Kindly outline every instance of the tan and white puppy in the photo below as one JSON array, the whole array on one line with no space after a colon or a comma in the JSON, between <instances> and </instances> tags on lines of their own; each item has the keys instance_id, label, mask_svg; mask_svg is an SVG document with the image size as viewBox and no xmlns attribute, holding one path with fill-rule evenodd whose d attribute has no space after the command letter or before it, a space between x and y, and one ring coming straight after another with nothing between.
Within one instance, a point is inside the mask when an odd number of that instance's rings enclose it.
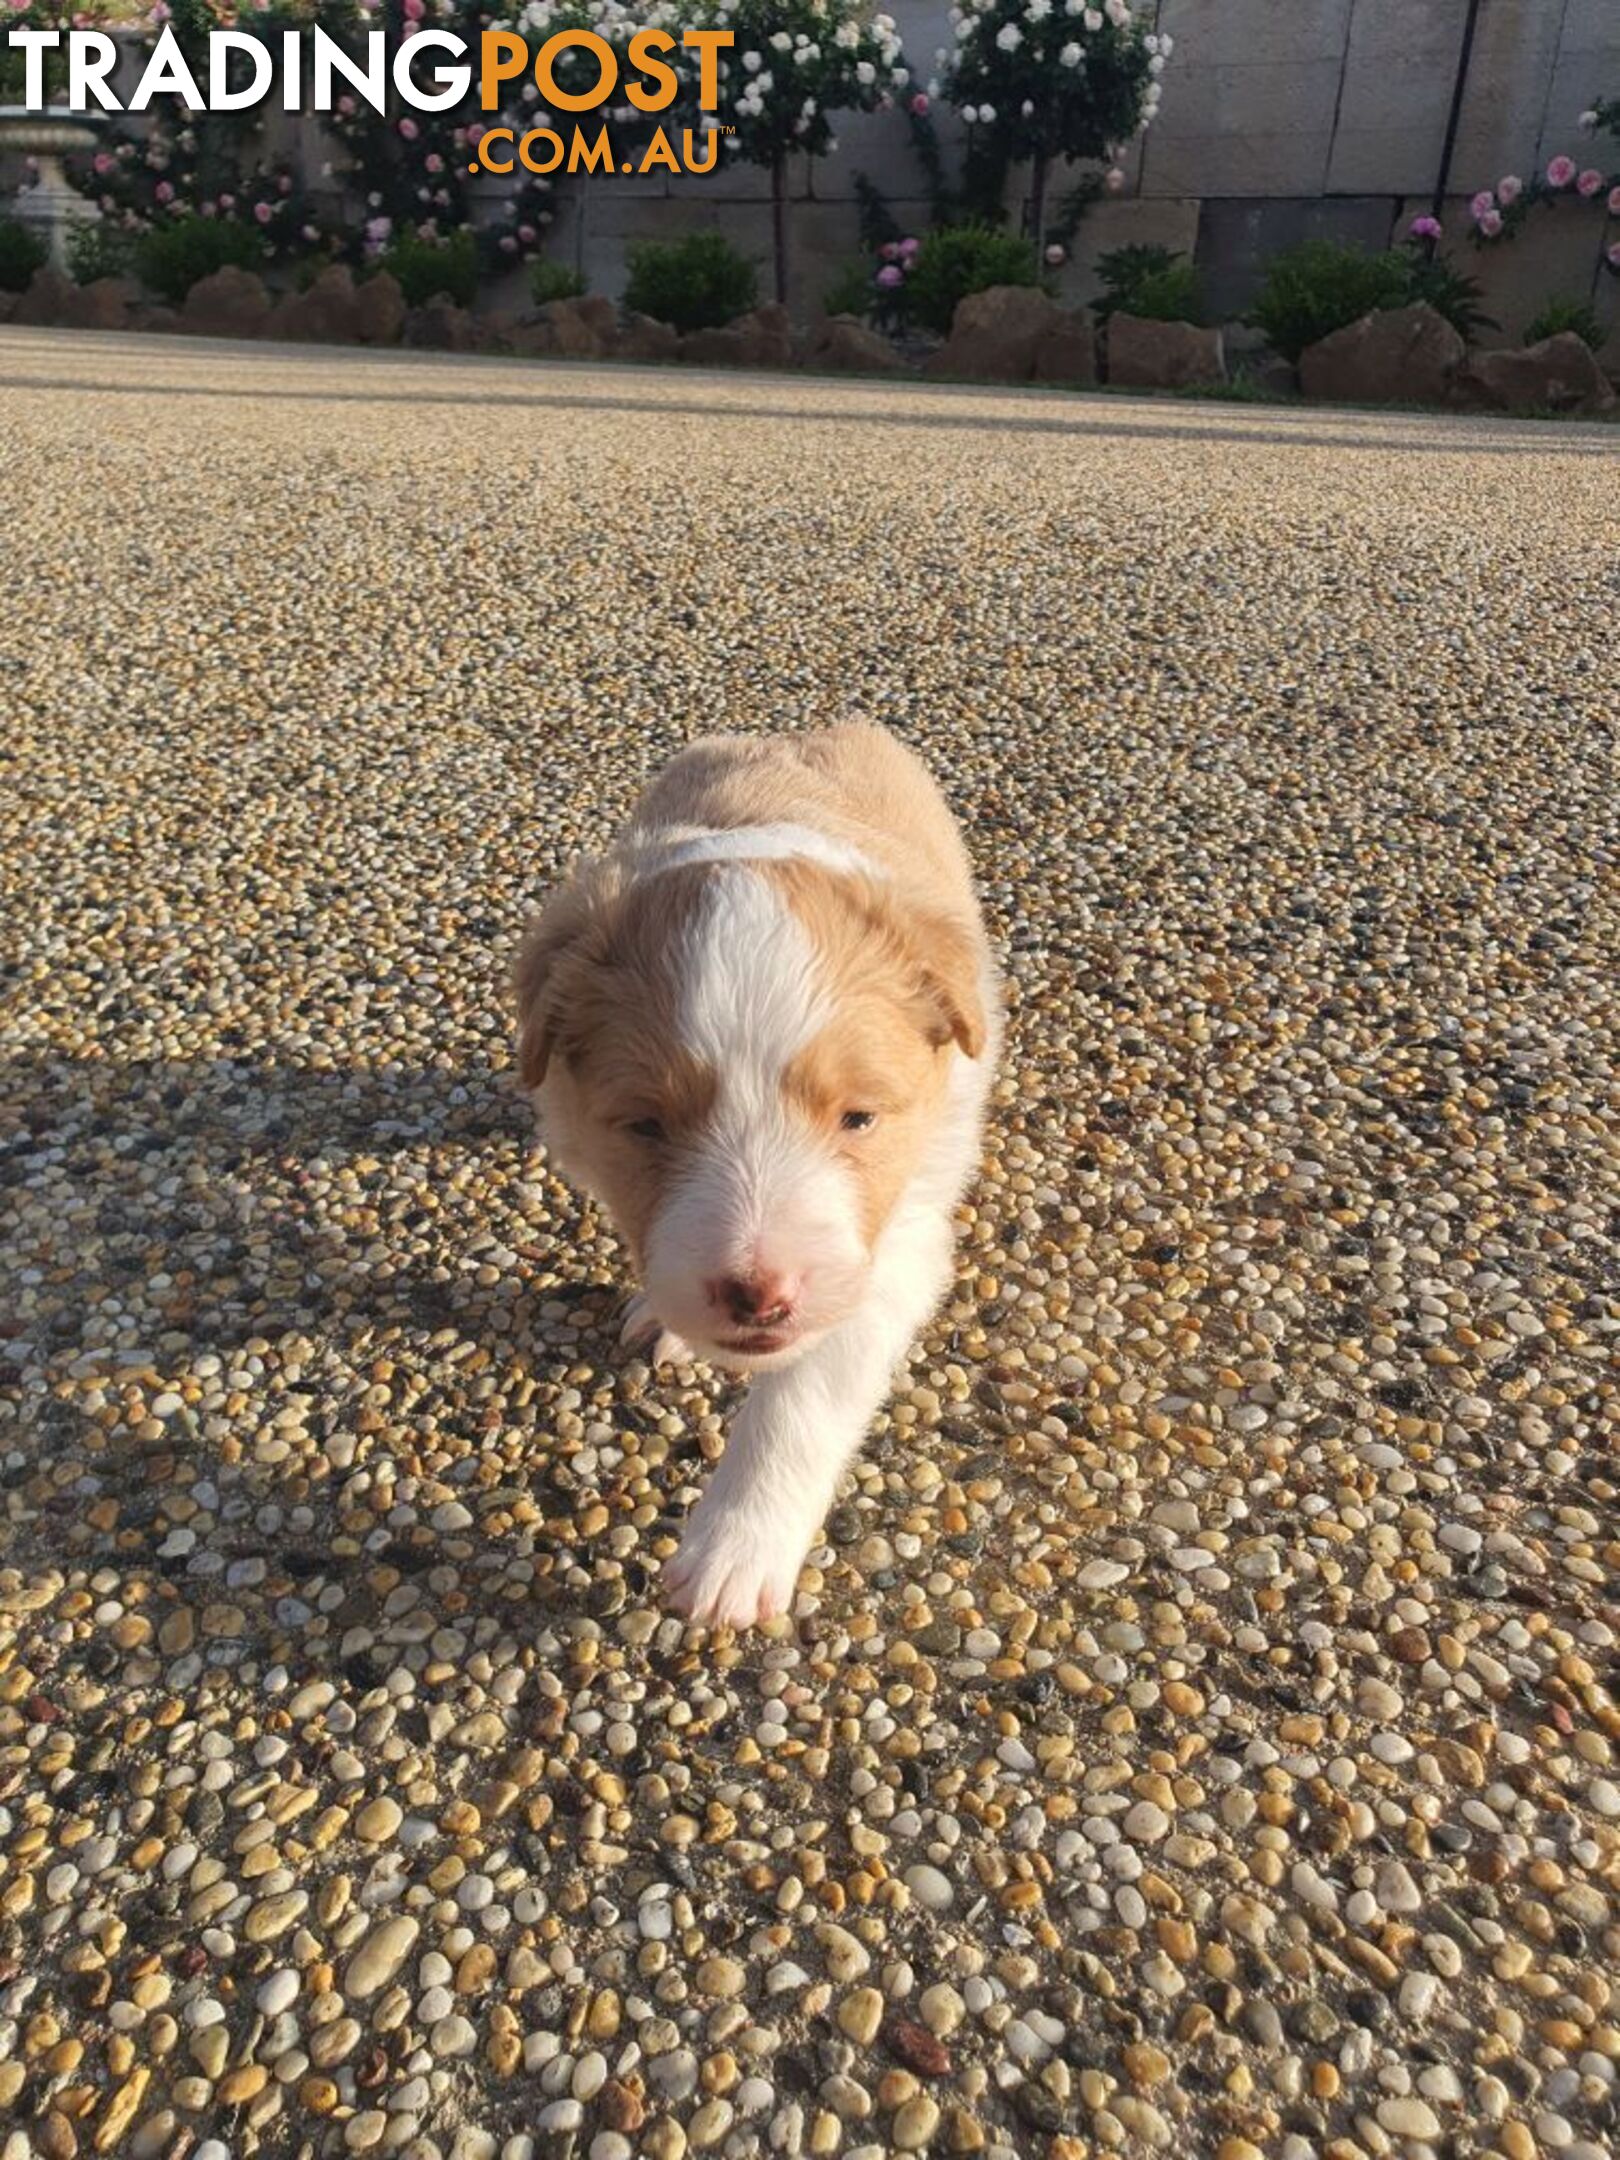
<instances>
[{"instance_id":1,"label":"tan and white puppy","mask_svg":"<svg viewBox=\"0 0 1620 2160\"><path fill-rule=\"evenodd\" d=\"M695 1620L748 1625L788 1610L804 1555L910 1343L951 1278L952 1211L977 1162L981 1119L1001 1030L997 980L962 839L927 768L883 728L852 724L816 734L702 740L679 754L652 785L609 853L582 863L529 932L517 965L520 1067L554 1163L608 1207L645 1286L625 1330L659 1357L690 1355L757 1376L665 1576L671 1604Z\"/></svg>"}]
</instances>

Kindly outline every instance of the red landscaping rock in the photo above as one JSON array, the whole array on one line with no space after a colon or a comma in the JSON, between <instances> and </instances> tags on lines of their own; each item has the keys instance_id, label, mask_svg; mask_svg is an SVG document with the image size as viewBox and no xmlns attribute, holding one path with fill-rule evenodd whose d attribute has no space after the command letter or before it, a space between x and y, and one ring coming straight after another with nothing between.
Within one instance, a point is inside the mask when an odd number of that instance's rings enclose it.
<instances>
[{"instance_id":1,"label":"red landscaping rock","mask_svg":"<svg viewBox=\"0 0 1620 2160\"><path fill-rule=\"evenodd\" d=\"M1453 378L1466 359L1466 347L1458 330L1424 302L1403 308L1372 312L1305 349L1299 360L1300 385L1307 397L1362 404L1442 404L1448 399Z\"/></svg>"}]
</instances>

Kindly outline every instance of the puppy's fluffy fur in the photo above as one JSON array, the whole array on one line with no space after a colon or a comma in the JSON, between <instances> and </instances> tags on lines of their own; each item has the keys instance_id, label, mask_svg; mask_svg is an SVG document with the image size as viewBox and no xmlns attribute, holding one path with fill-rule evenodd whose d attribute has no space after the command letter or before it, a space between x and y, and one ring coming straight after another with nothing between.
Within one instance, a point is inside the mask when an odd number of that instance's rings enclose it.
<instances>
[{"instance_id":1,"label":"puppy's fluffy fur","mask_svg":"<svg viewBox=\"0 0 1620 2160\"><path fill-rule=\"evenodd\" d=\"M757 1375L665 1578L672 1604L694 1619L745 1625L787 1610L805 1553L907 1347L940 1298L951 1272L951 1213L976 1162L982 1112L1001 1030L997 981L962 839L926 767L884 729L849 725L815 735L703 740L679 755L653 784L610 852L581 864L529 933L518 962L519 1062L553 1161L611 1211L645 1286L626 1329L662 1356L687 1354Z\"/></svg>"}]
</instances>

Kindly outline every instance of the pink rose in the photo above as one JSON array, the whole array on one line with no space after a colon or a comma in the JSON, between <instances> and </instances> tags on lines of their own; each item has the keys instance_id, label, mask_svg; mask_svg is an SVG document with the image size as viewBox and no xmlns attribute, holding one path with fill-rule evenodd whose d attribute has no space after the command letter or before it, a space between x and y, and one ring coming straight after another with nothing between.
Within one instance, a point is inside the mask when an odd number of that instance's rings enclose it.
<instances>
[{"instance_id":1,"label":"pink rose","mask_svg":"<svg viewBox=\"0 0 1620 2160\"><path fill-rule=\"evenodd\" d=\"M907 262L919 252L921 244L919 240L914 237L905 237L898 243L899 258Z\"/></svg>"},{"instance_id":2,"label":"pink rose","mask_svg":"<svg viewBox=\"0 0 1620 2160\"><path fill-rule=\"evenodd\" d=\"M1604 184L1604 175L1595 168L1589 168L1580 172L1576 181L1577 191L1581 197L1589 199L1600 192Z\"/></svg>"},{"instance_id":3,"label":"pink rose","mask_svg":"<svg viewBox=\"0 0 1620 2160\"><path fill-rule=\"evenodd\" d=\"M1105 187L1108 193L1116 194L1122 191L1125 185L1126 176L1122 169L1116 166L1110 169L1105 177Z\"/></svg>"},{"instance_id":4,"label":"pink rose","mask_svg":"<svg viewBox=\"0 0 1620 2160\"><path fill-rule=\"evenodd\" d=\"M1565 154L1551 159L1546 169L1547 184L1554 189L1561 189L1569 186L1576 176L1576 167L1574 161Z\"/></svg>"},{"instance_id":5,"label":"pink rose","mask_svg":"<svg viewBox=\"0 0 1620 2160\"><path fill-rule=\"evenodd\" d=\"M537 240L537 231L532 225L524 224L518 228L518 239L526 245L531 245Z\"/></svg>"},{"instance_id":6,"label":"pink rose","mask_svg":"<svg viewBox=\"0 0 1620 2160\"><path fill-rule=\"evenodd\" d=\"M517 243L512 235L503 235L498 242L501 252L510 253L516 252Z\"/></svg>"},{"instance_id":7,"label":"pink rose","mask_svg":"<svg viewBox=\"0 0 1620 2160\"><path fill-rule=\"evenodd\" d=\"M413 21L421 21L425 13L425 8L422 0L403 0L403 13L406 19Z\"/></svg>"},{"instance_id":8,"label":"pink rose","mask_svg":"<svg viewBox=\"0 0 1620 2160\"><path fill-rule=\"evenodd\" d=\"M1483 219L1485 215L1496 207L1496 199L1492 190L1482 190L1471 199L1470 206L1471 215L1478 221Z\"/></svg>"},{"instance_id":9,"label":"pink rose","mask_svg":"<svg viewBox=\"0 0 1620 2160\"><path fill-rule=\"evenodd\" d=\"M926 117L930 109L930 101L926 93L918 93L911 98L909 110L916 117Z\"/></svg>"},{"instance_id":10,"label":"pink rose","mask_svg":"<svg viewBox=\"0 0 1620 2160\"><path fill-rule=\"evenodd\" d=\"M400 135L408 141L414 141L418 136L419 132L418 123L408 115L400 119L398 126Z\"/></svg>"},{"instance_id":11,"label":"pink rose","mask_svg":"<svg viewBox=\"0 0 1620 2160\"><path fill-rule=\"evenodd\" d=\"M1048 266L1057 267L1063 264L1067 259L1067 250L1060 244L1054 243L1048 245L1045 250L1044 259Z\"/></svg>"},{"instance_id":12,"label":"pink rose","mask_svg":"<svg viewBox=\"0 0 1620 2160\"><path fill-rule=\"evenodd\" d=\"M1606 250L1606 259L1611 269L1620 272L1620 243L1615 243Z\"/></svg>"},{"instance_id":13,"label":"pink rose","mask_svg":"<svg viewBox=\"0 0 1620 2160\"><path fill-rule=\"evenodd\" d=\"M228 212L234 211L236 204L236 198L231 194L223 192L219 199L220 208Z\"/></svg>"},{"instance_id":14,"label":"pink rose","mask_svg":"<svg viewBox=\"0 0 1620 2160\"><path fill-rule=\"evenodd\" d=\"M891 290L902 285L905 276L899 267L891 263L887 265L877 273L876 282L880 288Z\"/></svg>"},{"instance_id":15,"label":"pink rose","mask_svg":"<svg viewBox=\"0 0 1620 2160\"><path fill-rule=\"evenodd\" d=\"M158 183L154 190L155 199L160 203L166 204L172 200L174 195L174 188L169 182L163 181Z\"/></svg>"},{"instance_id":16,"label":"pink rose","mask_svg":"<svg viewBox=\"0 0 1620 2160\"><path fill-rule=\"evenodd\" d=\"M1612 217L1620 218L1620 185L1616 185L1610 192L1607 203L1608 214Z\"/></svg>"},{"instance_id":17,"label":"pink rose","mask_svg":"<svg viewBox=\"0 0 1620 2160\"><path fill-rule=\"evenodd\" d=\"M882 244L879 251L882 260L886 263L893 263L897 261L901 252L899 243L891 241Z\"/></svg>"},{"instance_id":18,"label":"pink rose","mask_svg":"<svg viewBox=\"0 0 1620 2160\"><path fill-rule=\"evenodd\" d=\"M1517 175L1506 175L1499 181L1496 192L1499 201L1504 207L1508 207L1518 200L1523 190L1523 181Z\"/></svg>"},{"instance_id":19,"label":"pink rose","mask_svg":"<svg viewBox=\"0 0 1620 2160\"><path fill-rule=\"evenodd\" d=\"M1478 221L1480 231L1488 237L1495 237L1500 234L1503 228L1503 221L1500 213L1493 209L1485 213Z\"/></svg>"},{"instance_id":20,"label":"pink rose","mask_svg":"<svg viewBox=\"0 0 1620 2160\"><path fill-rule=\"evenodd\" d=\"M98 175L104 175L112 170L114 166L114 160L106 152L98 152L93 160L93 170Z\"/></svg>"},{"instance_id":21,"label":"pink rose","mask_svg":"<svg viewBox=\"0 0 1620 2160\"><path fill-rule=\"evenodd\" d=\"M444 170L444 161L438 153L430 153L424 161L426 170L432 174L438 174Z\"/></svg>"},{"instance_id":22,"label":"pink rose","mask_svg":"<svg viewBox=\"0 0 1620 2160\"><path fill-rule=\"evenodd\" d=\"M1438 240L1442 235L1442 227L1439 220L1431 215L1420 215L1412 220L1409 227L1411 237L1424 240Z\"/></svg>"},{"instance_id":23,"label":"pink rose","mask_svg":"<svg viewBox=\"0 0 1620 2160\"><path fill-rule=\"evenodd\" d=\"M278 181L278 192L284 196L290 194L292 189L292 181L289 175L282 175Z\"/></svg>"},{"instance_id":24,"label":"pink rose","mask_svg":"<svg viewBox=\"0 0 1620 2160\"><path fill-rule=\"evenodd\" d=\"M254 217L260 225L267 225L270 221L272 214L271 204L261 201L254 206Z\"/></svg>"}]
</instances>

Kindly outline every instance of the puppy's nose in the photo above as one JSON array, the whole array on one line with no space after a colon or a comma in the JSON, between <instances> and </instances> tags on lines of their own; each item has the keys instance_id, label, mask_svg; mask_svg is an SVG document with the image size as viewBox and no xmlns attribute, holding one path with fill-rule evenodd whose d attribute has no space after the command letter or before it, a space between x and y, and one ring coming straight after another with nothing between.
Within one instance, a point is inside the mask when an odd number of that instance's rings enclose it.
<instances>
[{"instance_id":1,"label":"puppy's nose","mask_svg":"<svg viewBox=\"0 0 1620 2160\"><path fill-rule=\"evenodd\" d=\"M796 1286L791 1278L780 1274L761 1272L746 1277L730 1275L711 1287L711 1295L737 1323L763 1328L778 1325L787 1319L791 1313Z\"/></svg>"}]
</instances>

